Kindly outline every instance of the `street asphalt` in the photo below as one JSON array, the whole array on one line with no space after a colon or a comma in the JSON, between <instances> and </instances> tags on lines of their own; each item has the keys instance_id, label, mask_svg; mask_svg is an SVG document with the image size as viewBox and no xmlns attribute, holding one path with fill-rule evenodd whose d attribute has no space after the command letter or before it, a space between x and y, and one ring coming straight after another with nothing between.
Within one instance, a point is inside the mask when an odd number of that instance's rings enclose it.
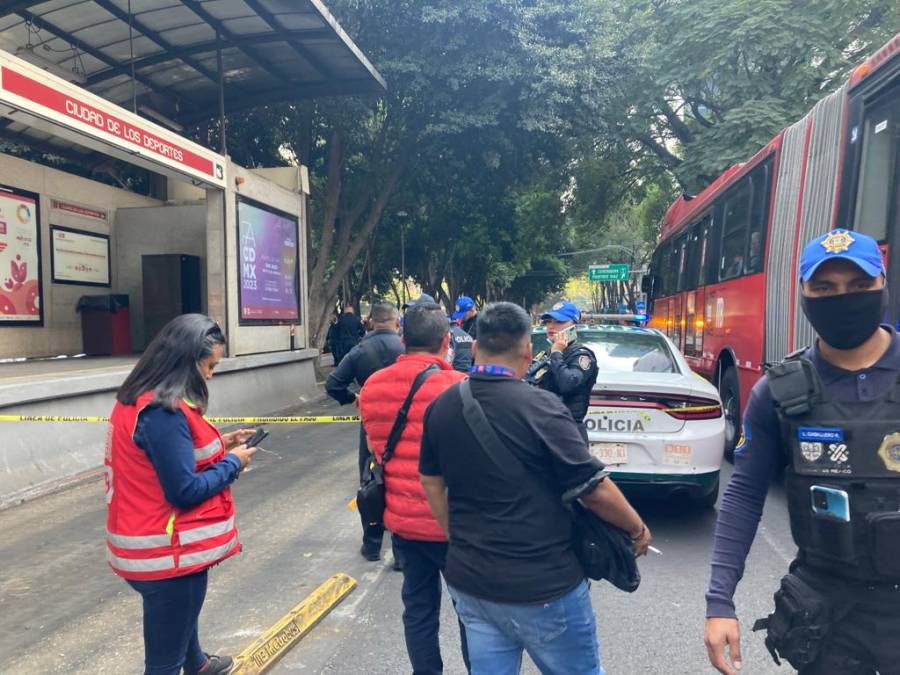
<instances>
[{"instance_id":1,"label":"street asphalt","mask_svg":"<svg viewBox=\"0 0 900 675\"><path fill-rule=\"evenodd\" d=\"M356 488L356 425L347 424L297 426L272 425L264 449L234 487L244 552L211 571L208 596L201 618L201 643L211 653L238 653L331 575L342 571L356 578L360 585L273 668L272 673L326 673L334 675L402 674L410 672L402 632L401 574L390 570L390 549L386 541L384 561L369 564L359 556L360 532L358 515L347 508ZM105 562L103 484L95 481L0 512L0 571L0 672L18 675L57 673L142 673L140 597L110 571ZM715 511L694 509L682 503L643 501L635 503L654 532L654 544L663 552L641 560L642 586L632 596L602 582L592 587L604 667L610 675L697 675L710 672L702 639L704 604ZM789 667L777 668L764 648L762 637L748 630L755 619L770 612L772 595L795 550L790 538L783 491L774 487L736 599L743 630L744 674L790 673ZM446 593L442 616L442 645L446 674L464 674L455 618ZM339 414L337 406L322 401L296 410L297 414ZM526 659L525 673L538 672Z\"/></svg>"}]
</instances>

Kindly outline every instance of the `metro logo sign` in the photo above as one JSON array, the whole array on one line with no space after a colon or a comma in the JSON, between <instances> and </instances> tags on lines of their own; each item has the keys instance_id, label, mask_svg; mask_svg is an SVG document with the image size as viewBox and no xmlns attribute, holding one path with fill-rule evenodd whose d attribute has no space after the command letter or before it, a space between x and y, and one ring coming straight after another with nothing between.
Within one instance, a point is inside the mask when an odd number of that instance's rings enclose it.
<instances>
[{"instance_id":1,"label":"metro logo sign","mask_svg":"<svg viewBox=\"0 0 900 675\"><path fill-rule=\"evenodd\" d=\"M225 161L223 157L46 72L0 52L0 101L29 113L45 118L95 139L110 143L122 149L218 187L225 186Z\"/></svg>"}]
</instances>

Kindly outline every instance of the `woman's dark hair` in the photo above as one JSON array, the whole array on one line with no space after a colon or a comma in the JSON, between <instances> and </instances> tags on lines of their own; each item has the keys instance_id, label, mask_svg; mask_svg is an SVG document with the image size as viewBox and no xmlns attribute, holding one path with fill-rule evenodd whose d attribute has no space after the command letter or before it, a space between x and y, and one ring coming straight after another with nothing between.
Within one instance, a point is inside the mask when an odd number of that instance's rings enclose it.
<instances>
[{"instance_id":1,"label":"woman's dark hair","mask_svg":"<svg viewBox=\"0 0 900 675\"><path fill-rule=\"evenodd\" d=\"M134 405L139 397L147 391L154 391L153 403L174 411L182 399L187 399L204 413L208 403L208 388L199 368L200 361L212 355L216 345L225 345L225 337L218 324L209 317L201 314L184 314L172 320L157 334L117 393L117 400L124 405Z\"/></svg>"}]
</instances>

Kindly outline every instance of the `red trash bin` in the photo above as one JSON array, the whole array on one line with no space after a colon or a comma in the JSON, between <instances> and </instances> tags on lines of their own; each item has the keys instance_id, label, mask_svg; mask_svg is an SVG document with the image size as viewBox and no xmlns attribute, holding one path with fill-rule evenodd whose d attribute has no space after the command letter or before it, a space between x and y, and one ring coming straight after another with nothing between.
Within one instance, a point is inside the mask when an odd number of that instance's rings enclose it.
<instances>
[{"instance_id":1,"label":"red trash bin","mask_svg":"<svg viewBox=\"0 0 900 675\"><path fill-rule=\"evenodd\" d=\"M83 296L79 299L76 309L81 314L83 345L84 354L91 356L116 355L127 355L132 353L130 330L129 296L124 294L110 294L106 295Z\"/></svg>"}]
</instances>

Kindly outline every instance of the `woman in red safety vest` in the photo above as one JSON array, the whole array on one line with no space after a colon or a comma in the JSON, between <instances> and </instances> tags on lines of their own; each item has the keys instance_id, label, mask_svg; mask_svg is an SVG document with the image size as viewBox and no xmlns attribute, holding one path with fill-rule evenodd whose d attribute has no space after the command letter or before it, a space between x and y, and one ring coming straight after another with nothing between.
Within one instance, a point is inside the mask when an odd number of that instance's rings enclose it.
<instances>
[{"instance_id":1,"label":"woman in red safety vest","mask_svg":"<svg viewBox=\"0 0 900 675\"><path fill-rule=\"evenodd\" d=\"M244 445L254 430L243 430L222 434L204 418L208 397L207 383L224 352L225 338L219 326L211 318L197 313L176 317L158 333L119 390L112 415L105 459L107 514L107 559L112 569L142 595L146 675L173 675L188 674L221 675L232 670L232 658L203 653L198 640L198 618L206 595L208 569L240 551L230 486L257 450Z\"/></svg>"}]
</instances>

